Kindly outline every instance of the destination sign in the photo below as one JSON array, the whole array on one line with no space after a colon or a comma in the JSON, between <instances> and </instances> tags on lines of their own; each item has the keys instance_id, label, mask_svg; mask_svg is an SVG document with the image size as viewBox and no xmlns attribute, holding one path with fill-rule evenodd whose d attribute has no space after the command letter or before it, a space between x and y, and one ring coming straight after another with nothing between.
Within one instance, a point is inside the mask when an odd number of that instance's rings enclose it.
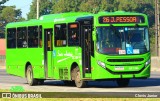
<instances>
[{"instance_id":1,"label":"destination sign","mask_svg":"<svg viewBox=\"0 0 160 101\"><path fill-rule=\"evenodd\" d=\"M70 24L70 28L77 28L78 26L78 24Z\"/></svg>"},{"instance_id":2,"label":"destination sign","mask_svg":"<svg viewBox=\"0 0 160 101\"><path fill-rule=\"evenodd\" d=\"M68 26L69 29L75 29L79 28L79 24L77 23L69 23Z\"/></svg>"},{"instance_id":3,"label":"destination sign","mask_svg":"<svg viewBox=\"0 0 160 101\"><path fill-rule=\"evenodd\" d=\"M101 16L103 17L99 17L99 23L144 23L144 17L140 16Z\"/></svg>"}]
</instances>

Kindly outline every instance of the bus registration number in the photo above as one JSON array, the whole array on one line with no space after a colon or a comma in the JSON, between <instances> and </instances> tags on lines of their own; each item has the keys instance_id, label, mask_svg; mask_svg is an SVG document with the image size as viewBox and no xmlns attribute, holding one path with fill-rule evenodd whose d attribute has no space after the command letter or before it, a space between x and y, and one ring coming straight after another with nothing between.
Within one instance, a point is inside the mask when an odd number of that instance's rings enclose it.
<instances>
[{"instance_id":1,"label":"bus registration number","mask_svg":"<svg viewBox=\"0 0 160 101\"><path fill-rule=\"evenodd\" d=\"M124 70L124 67L122 66L117 66L116 65L115 70Z\"/></svg>"}]
</instances>

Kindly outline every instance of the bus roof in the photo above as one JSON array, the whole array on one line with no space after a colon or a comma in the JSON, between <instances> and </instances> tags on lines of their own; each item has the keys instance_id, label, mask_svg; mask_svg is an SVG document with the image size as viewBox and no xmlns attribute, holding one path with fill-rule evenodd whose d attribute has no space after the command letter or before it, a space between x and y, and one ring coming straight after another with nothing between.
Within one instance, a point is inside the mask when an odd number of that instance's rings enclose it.
<instances>
[{"instance_id":1,"label":"bus roof","mask_svg":"<svg viewBox=\"0 0 160 101\"><path fill-rule=\"evenodd\" d=\"M54 14L44 15L39 18L41 20L47 20L51 19L51 20L55 19L66 18L74 17L85 16L90 14L92 13L82 12L67 12L69 13L64 13Z\"/></svg>"},{"instance_id":2,"label":"bus roof","mask_svg":"<svg viewBox=\"0 0 160 101\"><path fill-rule=\"evenodd\" d=\"M81 18L94 16L97 17L107 15L107 16L116 15L114 16L119 15L141 15L145 17L147 17L146 15L142 13L128 12L123 11L119 11L111 12L103 11L101 12L96 13L98 14L93 14L86 12L69 12L65 13L53 14L44 15L42 16L38 19L33 19L26 21L18 22L14 22L7 24L6 28L17 27L30 26L34 26L41 25L45 23L55 22L54 23L54 24L59 23L74 22L78 19Z\"/></svg>"},{"instance_id":3,"label":"bus roof","mask_svg":"<svg viewBox=\"0 0 160 101\"><path fill-rule=\"evenodd\" d=\"M39 19L33 19L26 21L18 22L14 22L7 24L6 28L15 27L29 26L40 25L44 23L50 22L59 23L71 22L75 22L75 20L79 17L83 17L91 15L91 13L83 12L70 12L68 13L51 14L41 16Z\"/></svg>"}]
</instances>

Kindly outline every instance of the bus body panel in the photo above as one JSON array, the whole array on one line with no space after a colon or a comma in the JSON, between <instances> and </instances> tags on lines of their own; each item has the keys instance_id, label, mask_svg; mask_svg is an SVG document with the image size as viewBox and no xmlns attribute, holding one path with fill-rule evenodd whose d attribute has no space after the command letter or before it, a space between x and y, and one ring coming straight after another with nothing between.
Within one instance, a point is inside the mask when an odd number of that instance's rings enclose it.
<instances>
[{"instance_id":1,"label":"bus body panel","mask_svg":"<svg viewBox=\"0 0 160 101\"><path fill-rule=\"evenodd\" d=\"M23 49L7 50L6 62L7 62L6 68L9 73L13 73L15 75L22 76L20 77L25 77L25 66L27 63L27 62L31 63L31 64L33 67L33 72L36 72L34 73L33 73L35 78L44 78L44 74L43 59L43 51L42 49L38 49L34 48L36 49L32 48L34 49ZM13 65L13 69L12 67ZM35 54L32 54L33 53ZM16 64L18 65L15 65Z\"/></svg>"},{"instance_id":2,"label":"bus body panel","mask_svg":"<svg viewBox=\"0 0 160 101\"><path fill-rule=\"evenodd\" d=\"M53 51L53 54L52 54L54 61L53 66L55 69L53 75L54 73L54 78L56 79L67 80L71 80L71 67L73 63L77 63L80 68L81 66L81 48L79 47L66 47L64 50L64 47L55 47Z\"/></svg>"},{"instance_id":3,"label":"bus body panel","mask_svg":"<svg viewBox=\"0 0 160 101\"><path fill-rule=\"evenodd\" d=\"M42 47L34 48L12 48L14 49L8 48L6 50L6 67L7 73L12 74L18 76L25 77L26 67L27 62L32 65L33 73L34 78L39 79L45 79L68 80L72 80L71 73L73 68L71 67L76 63L80 69L81 79L86 80L103 80L114 79L114 80L122 78L148 78L150 75L150 63L147 65L145 65L148 60L150 60L150 51L142 54L132 55L127 54L123 55L115 55L103 54L97 51L97 27L134 27L137 25L134 23L116 23L108 24L99 22L99 17L106 16L129 16L134 15L139 16L143 16L145 19L144 23L139 23L137 27L144 27L142 26L148 27L147 16L143 14L139 13L120 12L110 13L102 12L104 13L92 14L76 14L73 16L69 14L48 15L43 16L38 20L33 20L22 22L15 23L11 23L6 26L6 29L23 27L36 26L42 26L42 43L43 43ZM94 23L89 25L86 28L90 27L91 33L91 41L93 41L93 54L91 49L88 50L92 53L90 56L91 64L90 68L91 72L87 72L87 68L83 64L84 54L85 49L83 50L81 45L75 46L55 46L55 25L60 24L66 24L66 31L68 31L68 24L71 23L79 23L79 28L80 34L84 34L81 27L85 27L87 24L88 19L85 20L85 17L91 17L92 15ZM48 45L48 40L43 39L48 35L45 36L47 30L52 30L52 33L50 42L52 49L48 51L44 45ZM85 36L81 36L80 38L85 38ZM83 25L80 21L84 21ZM7 30L6 32L6 39L7 37ZM78 21L75 19L81 19ZM105 67L101 66L105 64ZM67 39L68 37L68 32L67 33ZM68 39L66 42L68 43ZM91 47L91 43L89 47Z\"/></svg>"}]
</instances>

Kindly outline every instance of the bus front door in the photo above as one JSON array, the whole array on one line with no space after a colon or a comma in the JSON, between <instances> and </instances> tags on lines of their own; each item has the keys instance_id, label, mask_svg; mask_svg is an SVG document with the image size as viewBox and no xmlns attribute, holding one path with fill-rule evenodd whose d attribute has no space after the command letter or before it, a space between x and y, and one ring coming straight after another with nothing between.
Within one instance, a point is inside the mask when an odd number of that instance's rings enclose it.
<instances>
[{"instance_id":1,"label":"bus front door","mask_svg":"<svg viewBox=\"0 0 160 101\"><path fill-rule=\"evenodd\" d=\"M87 25L83 25L81 31L82 32L81 36L81 40L82 54L82 59L83 73L83 77L87 77L84 75L87 73L91 73L91 26Z\"/></svg>"},{"instance_id":2,"label":"bus front door","mask_svg":"<svg viewBox=\"0 0 160 101\"><path fill-rule=\"evenodd\" d=\"M53 71L52 66L52 62L53 64L52 59L52 55L53 45L52 41L53 43L52 39L53 31L52 29L44 29L44 62L45 74L46 78L49 78L53 76L53 72L51 71Z\"/></svg>"}]
</instances>

